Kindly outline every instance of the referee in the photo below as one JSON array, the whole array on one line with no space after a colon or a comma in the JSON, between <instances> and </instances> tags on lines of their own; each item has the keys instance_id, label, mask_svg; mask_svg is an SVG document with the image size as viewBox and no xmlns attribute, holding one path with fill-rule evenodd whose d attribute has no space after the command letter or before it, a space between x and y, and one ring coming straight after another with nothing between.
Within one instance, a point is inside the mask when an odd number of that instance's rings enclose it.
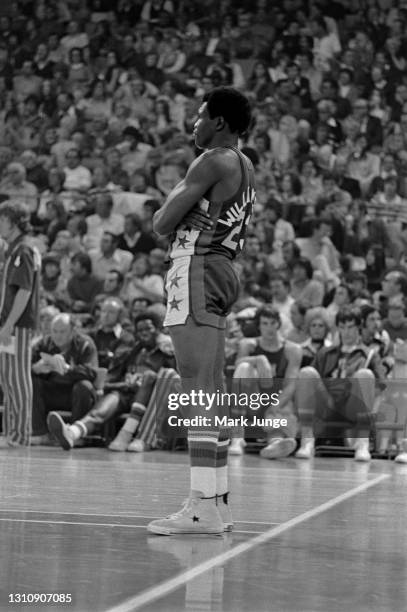
<instances>
[{"instance_id":1,"label":"referee","mask_svg":"<svg viewBox=\"0 0 407 612\"><path fill-rule=\"evenodd\" d=\"M8 245L1 277L0 310L0 382L4 395L4 407L3 430L8 446L30 445L32 402L31 359L31 343L33 330L36 328L39 302L39 280L41 261L39 253L27 244L25 237L29 229L29 212L25 205L18 202L7 201L0 204L0 237L4 239Z\"/></svg>"}]
</instances>

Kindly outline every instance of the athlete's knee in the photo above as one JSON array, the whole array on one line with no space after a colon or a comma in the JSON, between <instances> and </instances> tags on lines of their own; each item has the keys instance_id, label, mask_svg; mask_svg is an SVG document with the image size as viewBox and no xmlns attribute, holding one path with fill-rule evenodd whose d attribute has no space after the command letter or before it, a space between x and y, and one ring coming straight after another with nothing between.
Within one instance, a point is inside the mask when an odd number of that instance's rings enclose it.
<instances>
[{"instance_id":1,"label":"athlete's knee","mask_svg":"<svg viewBox=\"0 0 407 612\"><path fill-rule=\"evenodd\" d=\"M315 368L311 366L308 366L301 368L298 375L298 379L301 380L320 379L320 375L319 374Z\"/></svg>"},{"instance_id":2,"label":"athlete's knee","mask_svg":"<svg viewBox=\"0 0 407 612\"><path fill-rule=\"evenodd\" d=\"M372 371L366 368L361 368L363 369L359 369L354 375L354 378L361 380L365 380L374 381L375 379L374 375Z\"/></svg>"},{"instance_id":3,"label":"athlete's knee","mask_svg":"<svg viewBox=\"0 0 407 612\"><path fill-rule=\"evenodd\" d=\"M248 362L246 361L242 361L236 366L235 371L233 377L236 378L253 378L257 377L257 373L256 369Z\"/></svg>"}]
</instances>

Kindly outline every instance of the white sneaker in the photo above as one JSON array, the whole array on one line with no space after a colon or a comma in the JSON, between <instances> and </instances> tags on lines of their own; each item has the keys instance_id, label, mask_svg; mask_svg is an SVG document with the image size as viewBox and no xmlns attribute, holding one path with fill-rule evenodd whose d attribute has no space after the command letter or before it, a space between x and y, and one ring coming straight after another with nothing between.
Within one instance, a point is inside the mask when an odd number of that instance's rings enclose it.
<instances>
[{"instance_id":1,"label":"white sneaker","mask_svg":"<svg viewBox=\"0 0 407 612\"><path fill-rule=\"evenodd\" d=\"M147 526L147 531L162 535L189 534L222 534L224 531L224 526L220 514L216 505L216 496L209 498L196 497L195 496L187 499L180 511L165 518L152 521Z\"/></svg>"},{"instance_id":2,"label":"white sneaker","mask_svg":"<svg viewBox=\"0 0 407 612\"><path fill-rule=\"evenodd\" d=\"M301 445L300 447L295 454L296 459L297 458L304 459L310 459L313 457L314 453L314 448L315 442L314 438L305 438L301 440Z\"/></svg>"},{"instance_id":3,"label":"white sneaker","mask_svg":"<svg viewBox=\"0 0 407 612\"><path fill-rule=\"evenodd\" d=\"M216 504L220 515L223 522L224 531L228 532L232 531L234 526L232 514L230 506L228 499L229 494L228 492L222 495L217 495L216 500Z\"/></svg>"},{"instance_id":4,"label":"white sneaker","mask_svg":"<svg viewBox=\"0 0 407 612\"><path fill-rule=\"evenodd\" d=\"M60 445L64 450L68 451L72 449L75 441L72 433L69 426L65 423L60 415L56 412L50 412L47 417L47 425L50 432L57 440Z\"/></svg>"},{"instance_id":5,"label":"white sneaker","mask_svg":"<svg viewBox=\"0 0 407 612\"><path fill-rule=\"evenodd\" d=\"M290 455L295 449L297 444L295 438L275 438L264 448L260 452L260 456L267 459L274 459L286 457Z\"/></svg>"},{"instance_id":6,"label":"white sneaker","mask_svg":"<svg viewBox=\"0 0 407 612\"><path fill-rule=\"evenodd\" d=\"M146 451L147 449L145 442L143 440L135 438L129 445L127 449L127 451L134 452L138 452L140 453Z\"/></svg>"},{"instance_id":7,"label":"white sneaker","mask_svg":"<svg viewBox=\"0 0 407 612\"><path fill-rule=\"evenodd\" d=\"M355 451L354 460L358 462L369 462L371 459L371 453L370 455L368 444L363 442L358 442L355 447Z\"/></svg>"},{"instance_id":8,"label":"white sneaker","mask_svg":"<svg viewBox=\"0 0 407 612\"><path fill-rule=\"evenodd\" d=\"M244 453L244 449L246 445L244 438L232 438L231 441L230 445L228 449L228 454L231 455L243 455Z\"/></svg>"},{"instance_id":9,"label":"white sneaker","mask_svg":"<svg viewBox=\"0 0 407 612\"><path fill-rule=\"evenodd\" d=\"M407 464L407 452L403 451L402 451L395 457L394 461L397 463L403 464Z\"/></svg>"},{"instance_id":10,"label":"white sneaker","mask_svg":"<svg viewBox=\"0 0 407 612\"><path fill-rule=\"evenodd\" d=\"M124 452L124 451L128 450L129 445L132 439L134 434L123 429L122 427L112 442L109 444L108 449L112 451Z\"/></svg>"}]
</instances>

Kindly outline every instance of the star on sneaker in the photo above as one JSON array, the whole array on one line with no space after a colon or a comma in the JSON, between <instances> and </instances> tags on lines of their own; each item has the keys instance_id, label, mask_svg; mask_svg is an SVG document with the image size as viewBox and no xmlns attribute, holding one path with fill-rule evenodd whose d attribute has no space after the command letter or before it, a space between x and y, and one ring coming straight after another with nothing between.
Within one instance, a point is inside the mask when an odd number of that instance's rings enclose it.
<instances>
[{"instance_id":1,"label":"star on sneaker","mask_svg":"<svg viewBox=\"0 0 407 612\"><path fill-rule=\"evenodd\" d=\"M260 451L260 456L267 459L274 459L288 457L295 449L297 444L295 438L278 438L272 440L267 446Z\"/></svg>"},{"instance_id":2,"label":"star on sneaker","mask_svg":"<svg viewBox=\"0 0 407 612\"><path fill-rule=\"evenodd\" d=\"M72 433L69 427L63 420L60 415L56 412L50 412L47 418L47 422L48 428L52 435L56 438L60 445L64 450L68 451L72 449L74 445L74 438Z\"/></svg>"},{"instance_id":3,"label":"star on sneaker","mask_svg":"<svg viewBox=\"0 0 407 612\"><path fill-rule=\"evenodd\" d=\"M181 510L165 518L152 521L146 526L149 532L161 535L190 534L222 534L224 530L223 523L217 507L215 503L215 498L191 497L185 501Z\"/></svg>"}]
</instances>

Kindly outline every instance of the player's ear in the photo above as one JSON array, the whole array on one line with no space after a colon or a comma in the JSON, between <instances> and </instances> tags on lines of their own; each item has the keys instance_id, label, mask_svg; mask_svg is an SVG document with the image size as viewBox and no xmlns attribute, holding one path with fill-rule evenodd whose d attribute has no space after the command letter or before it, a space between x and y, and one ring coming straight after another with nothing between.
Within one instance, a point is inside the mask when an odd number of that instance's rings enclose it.
<instances>
[{"instance_id":1,"label":"player's ear","mask_svg":"<svg viewBox=\"0 0 407 612\"><path fill-rule=\"evenodd\" d=\"M216 130L219 131L223 129L225 125L225 121L223 117L218 117L217 119Z\"/></svg>"}]
</instances>

